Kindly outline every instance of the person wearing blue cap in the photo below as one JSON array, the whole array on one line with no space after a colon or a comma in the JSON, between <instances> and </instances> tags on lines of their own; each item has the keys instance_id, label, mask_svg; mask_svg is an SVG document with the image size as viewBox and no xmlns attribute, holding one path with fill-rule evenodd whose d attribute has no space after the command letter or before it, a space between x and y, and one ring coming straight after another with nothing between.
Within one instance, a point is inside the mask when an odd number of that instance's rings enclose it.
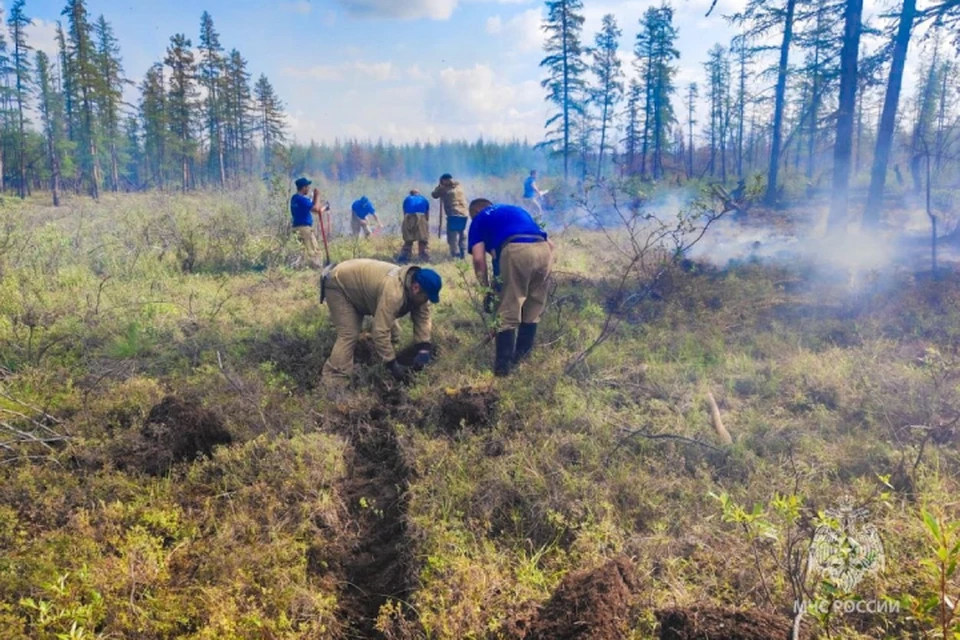
<instances>
[{"instance_id":1,"label":"person wearing blue cap","mask_svg":"<svg viewBox=\"0 0 960 640\"><path fill-rule=\"evenodd\" d=\"M365 195L353 202L352 206L351 227L353 237L360 237L361 233L364 237L369 237L372 233L369 225L368 218L372 218L376 223L378 228L382 226L376 214L376 211L371 201Z\"/></svg>"},{"instance_id":2,"label":"person wearing blue cap","mask_svg":"<svg viewBox=\"0 0 960 640\"><path fill-rule=\"evenodd\" d=\"M437 304L442 284L441 276L433 270L416 266L397 266L390 263L369 259L352 259L341 263L323 273L323 301L327 304L332 322L337 332L337 338L330 356L323 366L323 377L326 383L335 385L347 381L354 370L354 353L365 316L373 316L372 336L375 348L389 372L400 380L408 375L410 369L397 361L394 344L399 338L398 318L409 314L412 320L417 351L413 369L423 368L431 359L431 333L432 329L430 303Z\"/></svg>"},{"instance_id":3,"label":"person wearing blue cap","mask_svg":"<svg viewBox=\"0 0 960 640\"><path fill-rule=\"evenodd\" d=\"M292 196L290 205L293 229L297 232L303 244L305 262L312 268L322 268L323 263L313 226L313 213L320 215L325 211L329 209L329 205L321 206L319 190L314 187L312 201L308 194L311 181L304 176L295 181L297 192Z\"/></svg>"}]
</instances>

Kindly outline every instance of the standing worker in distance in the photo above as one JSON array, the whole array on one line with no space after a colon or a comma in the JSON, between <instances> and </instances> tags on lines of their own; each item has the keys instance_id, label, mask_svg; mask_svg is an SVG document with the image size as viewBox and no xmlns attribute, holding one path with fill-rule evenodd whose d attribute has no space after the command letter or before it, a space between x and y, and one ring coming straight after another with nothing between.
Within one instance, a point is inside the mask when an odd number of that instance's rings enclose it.
<instances>
[{"instance_id":1,"label":"standing worker in distance","mask_svg":"<svg viewBox=\"0 0 960 640\"><path fill-rule=\"evenodd\" d=\"M534 214L538 217L542 217L541 199L544 193L540 191L536 183L538 175L536 170L531 170L529 176L524 182L523 201L530 206Z\"/></svg>"},{"instance_id":2,"label":"standing worker in distance","mask_svg":"<svg viewBox=\"0 0 960 640\"><path fill-rule=\"evenodd\" d=\"M521 207L509 205L495 205L487 199L477 199L470 203L469 211L472 220L469 235L469 247L476 276L482 287L489 288L491 284L487 269L486 252L492 255L494 279L499 281L500 300L498 309L499 325L496 341L494 372L495 376L507 376L514 365L528 356L534 345L538 322L545 308L547 299L547 282L550 274L554 245L530 214ZM493 312L493 294L488 292L484 304L486 312Z\"/></svg>"},{"instance_id":3,"label":"standing worker in distance","mask_svg":"<svg viewBox=\"0 0 960 640\"><path fill-rule=\"evenodd\" d=\"M371 201L365 195L352 203L351 229L353 237L358 237L362 234L364 238L373 235L369 225L368 218L372 218L376 223L378 228L383 227L377 216L376 211Z\"/></svg>"},{"instance_id":4,"label":"standing worker in distance","mask_svg":"<svg viewBox=\"0 0 960 640\"><path fill-rule=\"evenodd\" d=\"M413 243L417 241L419 250L419 258L421 262L429 262L428 244L429 240L429 220L430 202L414 188L402 203L403 217L401 232L404 243L400 253L396 259L398 263L403 264L409 262L412 253Z\"/></svg>"},{"instance_id":5,"label":"standing worker in distance","mask_svg":"<svg viewBox=\"0 0 960 640\"><path fill-rule=\"evenodd\" d=\"M454 180L449 173L441 175L438 185L431 194L434 199L440 199L447 218L447 238L451 257L465 259L465 233L469 213L466 198L460 183Z\"/></svg>"},{"instance_id":6,"label":"standing worker in distance","mask_svg":"<svg viewBox=\"0 0 960 640\"><path fill-rule=\"evenodd\" d=\"M293 229L297 232L303 245L304 258L308 266L317 269L322 268L323 264L313 227L313 213L320 215L325 211L329 209L329 205L321 206L319 198L319 190L314 187L312 200L308 196L309 186L313 183L305 177L299 177L295 183L297 191L292 197L290 205Z\"/></svg>"},{"instance_id":7,"label":"standing worker in distance","mask_svg":"<svg viewBox=\"0 0 960 640\"><path fill-rule=\"evenodd\" d=\"M425 366L431 358L431 335L432 329L430 303L438 303L442 282L441 278L434 270L413 266L397 266L390 263L369 259L351 259L323 272L321 288L321 302L326 302L332 322L337 332L337 338L330 356L324 365L322 374L325 382L334 384L347 382L354 369L354 352L365 315L373 317L372 336L376 351L392 375L400 380L407 376L408 368L397 362L394 342L399 339L398 319L409 314L412 319L418 354L414 362L414 368Z\"/></svg>"}]
</instances>

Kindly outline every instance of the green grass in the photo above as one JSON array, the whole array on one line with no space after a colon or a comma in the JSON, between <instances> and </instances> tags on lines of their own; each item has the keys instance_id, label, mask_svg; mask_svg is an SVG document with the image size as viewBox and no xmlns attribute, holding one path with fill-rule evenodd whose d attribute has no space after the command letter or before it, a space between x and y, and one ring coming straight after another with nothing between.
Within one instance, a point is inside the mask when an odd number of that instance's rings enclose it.
<instances>
[{"instance_id":1,"label":"green grass","mask_svg":"<svg viewBox=\"0 0 960 640\"><path fill-rule=\"evenodd\" d=\"M919 562L931 556L920 508L936 506L947 521L959 519L957 436L936 443L909 426L948 424L960 405L960 360L956 346L960 283L953 275L934 286L897 274L857 296L840 283L815 282L801 269L747 264L717 272L671 273L660 294L570 375L565 367L601 330L617 265L599 234L568 231L559 244L557 284L533 360L507 381L493 380L473 276L442 260L443 302L435 311L435 339L443 354L407 391L402 410L390 417L411 475L406 518L416 586L407 603L384 608L380 623L396 632L406 610L430 638L489 638L528 603L546 601L565 575L624 553L634 558L639 572L632 638L656 638L655 609L709 602L736 608L761 607L789 615L793 596L778 545L791 535L809 539L816 515L848 493L867 505L887 549L887 571L862 583L858 597L928 600L934 588ZM287 194L252 188L234 196L145 194L72 201L62 209L4 200L0 218L0 420L34 430L40 423L70 440L0 451L0 638L342 638L339 564L352 523L341 495L347 445L333 430L335 411L318 388L320 367L335 337L318 299L315 272L296 269L300 248L285 225ZM168 394L197 396L221 417L237 442L156 479L122 466L123 445L141 429L152 407ZM828 621L834 638L908 638L940 627L919 605L899 616L846 616ZM493 424L451 434L438 422L446 392L468 386L493 389L499 399ZM713 493L745 505L761 504L774 535L754 542L724 518ZM337 260L359 253L388 260L399 248L398 238L382 236L360 246L339 237L332 248ZM331 192L338 212L361 190L388 207L405 186L371 183ZM380 371L367 367L347 406L377 406ZM706 391L713 392L735 444L722 448L705 406ZM770 506L777 496L795 496L802 518L778 520ZM468 194L506 192L502 185L488 184Z\"/></svg>"}]
</instances>

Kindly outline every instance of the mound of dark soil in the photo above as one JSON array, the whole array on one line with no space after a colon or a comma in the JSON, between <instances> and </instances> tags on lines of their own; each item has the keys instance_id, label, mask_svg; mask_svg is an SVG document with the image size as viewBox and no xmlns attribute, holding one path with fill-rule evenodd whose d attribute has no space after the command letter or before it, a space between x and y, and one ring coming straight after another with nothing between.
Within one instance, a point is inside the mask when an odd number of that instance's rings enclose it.
<instances>
[{"instance_id":1,"label":"mound of dark soil","mask_svg":"<svg viewBox=\"0 0 960 640\"><path fill-rule=\"evenodd\" d=\"M442 399L440 405L440 426L449 433L458 432L461 428L476 429L490 426L493 422L499 398L494 389L486 388L465 387L458 390L448 390Z\"/></svg>"},{"instance_id":2,"label":"mound of dark soil","mask_svg":"<svg viewBox=\"0 0 960 640\"><path fill-rule=\"evenodd\" d=\"M628 559L621 557L591 571L574 572L566 576L552 597L529 622L524 620L512 620L502 630L514 638L528 640L614 640L626 637L629 631L631 593L635 586L633 578L633 565Z\"/></svg>"},{"instance_id":3,"label":"mound of dark soil","mask_svg":"<svg viewBox=\"0 0 960 640\"><path fill-rule=\"evenodd\" d=\"M779 615L758 611L735 611L718 608L703 607L688 609L674 609L659 611L656 615L661 625L660 640L790 640L792 628L791 621Z\"/></svg>"},{"instance_id":4,"label":"mound of dark soil","mask_svg":"<svg viewBox=\"0 0 960 640\"><path fill-rule=\"evenodd\" d=\"M198 399L184 399L169 395L151 409L127 460L118 460L118 467L135 468L152 475L163 475L176 463L194 460L201 455L210 456L215 446L229 444L234 440L225 428L220 417L212 411L202 407Z\"/></svg>"}]
</instances>

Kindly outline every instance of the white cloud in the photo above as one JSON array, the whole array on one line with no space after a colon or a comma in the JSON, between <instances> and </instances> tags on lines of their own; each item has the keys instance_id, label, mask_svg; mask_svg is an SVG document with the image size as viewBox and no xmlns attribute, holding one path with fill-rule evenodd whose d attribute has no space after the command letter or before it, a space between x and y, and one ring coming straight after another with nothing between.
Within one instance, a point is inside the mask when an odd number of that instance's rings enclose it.
<instances>
[{"instance_id":1,"label":"white cloud","mask_svg":"<svg viewBox=\"0 0 960 640\"><path fill-rule=\"evenodd\" d=\"M486 25L486 33L497 36L505 42L511 43L511 53L527 53L542 50L545 35L542 29L542 14L540 9L529 9L515 15L505 22L499 15L488 18Z\"/></svg>"},{"instance_id":2,"label":"white cloud","mask_svg":"<svg viewBox=\"0 0 960 640\"><path fill-rule=\"evenodd\" d=\"M420 19L445 20L449 19L462 0L336 0L334 1L350 14L360 17L396 18L401 19ZM463 0L464 3L493 3L505 5L517 5L530 4L536 0Z\"/></svg>"},{"instance_id":3,"label":"white cloud","mask_svg":"<svg viewBox=\"0 0 960 640\"><path fill-rule=\"evenodd\" d=\"M458 4L458 0L334 0L349 14L360 17L396 18L401 19L419 19L424 18L436 20L448 20Z\"/></svg>"},{"instance_id":4,"label":"white cloud","mask_svg":"<svg viewBox=\"0 0 960 640\"><path fill-rule=\"evenodd\" d=\"M382 62L370 63L359 61L353 61L337 65L317 65L303 69L292 67L287 67L282 70L283 75L317 80L332 81L339 81L355 79L359 76L369 78L380 82L388 80L394 77L394 68L392 62Z\"/></svg>"},{"instance_id":5,"label":"white cloud","mask_svg":"<svg viewBox=\"0 0 960 640\"><path fill-rule=\"evenodd\" d=\"M56 38L56 23L51 21L45 21L41 19L34 19L29 26L26 27L25 32L29 45L36 50L44 51L54 62L57 60L58 50Z\"/></svg>"}]
</instances>

